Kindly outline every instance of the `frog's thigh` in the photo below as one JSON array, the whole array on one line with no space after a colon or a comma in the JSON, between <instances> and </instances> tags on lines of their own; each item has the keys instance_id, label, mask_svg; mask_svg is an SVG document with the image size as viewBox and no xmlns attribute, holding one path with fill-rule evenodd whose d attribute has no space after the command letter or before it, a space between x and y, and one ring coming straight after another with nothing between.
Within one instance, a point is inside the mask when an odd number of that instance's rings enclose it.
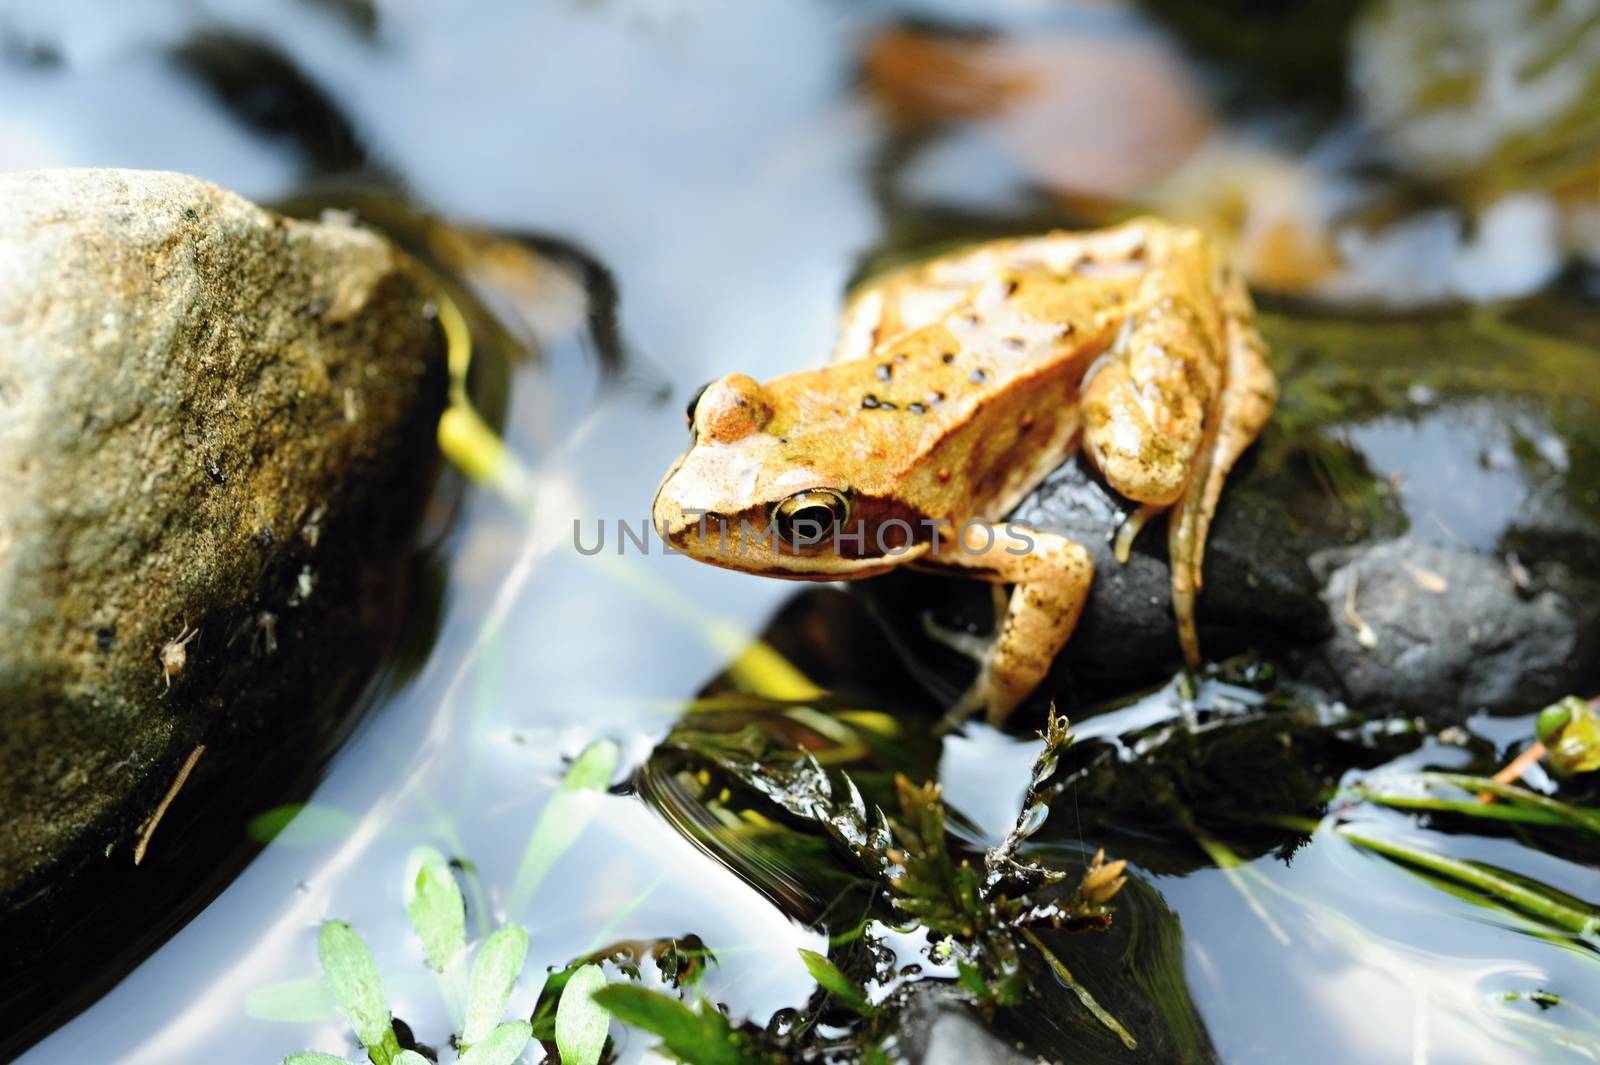
<instances>
[{"instance_id":1,"label":"frog's thigh","mask_svg":"<svg viewBox=\"0 0 1600 1065\"><path fill-rule=\"evenodd\" d=\"M1128 499L1162 508L1177 502L1190 480L1199 443L1205 431L1207 394L1204 360L1213 357L1214 342L1202 334L1198 317L1169 310L1135 310L1110 349L1102 355L1083 386L1084 447L1109 484Z\"/></svg>"},{"instance_id":2,"label":"frog's thigh","mask_svg":"<svg viewBox=\"0 0 1600 1065\"><path fill-rule=\"evenodd\" d=\"M1005 615L974 686L954 712L961 715L983 707L992 723L998 724L1038 686L1077 625L1085 605L1093 573L1093 561L1085 548L1064 536L1011 526L1019 536L1008 534L1006 527L973 521L965 524L965 544L948 537L919 566L1014 585ZM1020 535L1032 542L1026 546Z\"/></svg>"}]
</instances>

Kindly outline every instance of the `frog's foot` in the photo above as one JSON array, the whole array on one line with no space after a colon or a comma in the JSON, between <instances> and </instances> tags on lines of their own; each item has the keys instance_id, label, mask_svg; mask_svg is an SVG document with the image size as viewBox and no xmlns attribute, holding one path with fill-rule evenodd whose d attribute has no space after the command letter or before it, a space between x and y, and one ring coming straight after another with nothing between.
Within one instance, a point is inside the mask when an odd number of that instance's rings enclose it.
<instances>
[{"instance_id":1,"label":"frog's foot","mask_svg":"<svg viewBox=\"0 0 1600 1065\"><path fill-rule=\"evenodd\" d=\"M1026 551L1000 546L1016 540L1000 535L1001 529L970 521L963 528L964 538L942 543L917 565L922 568L1014 586L995 637L985 651L975 683L945 718L947 725L983 708L992 724L1001 725L1012 710L1038 686L1077 625L1087 598L1093 570L1092 558L1082 546L1060 535L1011 527L1024 533L1033 542Z\"/></svg>"}]
</instances>

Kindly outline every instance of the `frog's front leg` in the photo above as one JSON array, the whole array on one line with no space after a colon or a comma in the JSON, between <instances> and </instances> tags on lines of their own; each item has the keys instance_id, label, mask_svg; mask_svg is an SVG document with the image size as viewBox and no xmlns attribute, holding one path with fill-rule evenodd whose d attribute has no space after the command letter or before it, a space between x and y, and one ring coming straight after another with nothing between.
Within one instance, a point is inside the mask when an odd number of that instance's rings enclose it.
<instances>
[{"instance_id":1,"label":"frog's front leg","mask_svg":"<svg viewBox=\"0 0 1600 1065\"><path fill-rule=\"evenodd\" d=\"M934 549L917 563L918 568L1014 586L1003 618L997 619L997 634L980 663L978 676L969 691L951 710L945 721L950 725L981 709L996 726L1042 682L1054 659L1073 633L1086 603L1093 572L1093 561L1085 548L1066 537L1013 525L1009 527L971 520L940 538Z\"/></svg>"}]
</instances>

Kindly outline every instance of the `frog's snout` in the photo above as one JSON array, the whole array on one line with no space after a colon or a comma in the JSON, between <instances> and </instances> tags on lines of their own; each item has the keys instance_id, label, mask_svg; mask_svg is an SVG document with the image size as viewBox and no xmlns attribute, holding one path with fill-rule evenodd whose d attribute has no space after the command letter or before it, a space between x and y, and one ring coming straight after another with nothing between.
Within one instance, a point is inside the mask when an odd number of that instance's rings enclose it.
<instances>
[{"instance_id":1,"label":"frog's snout","mask_svg":"<svg viewBox=\"0 0 1600 1065\"><path fill-rule=\"evenodd\" d=\"M652 520L657 534L663 542L676 548L681 548L686 525L681 504L674 496L674 479L681 467L681 459L668 472L657 491L652 506Z\"/></svg>"}]
</instances>

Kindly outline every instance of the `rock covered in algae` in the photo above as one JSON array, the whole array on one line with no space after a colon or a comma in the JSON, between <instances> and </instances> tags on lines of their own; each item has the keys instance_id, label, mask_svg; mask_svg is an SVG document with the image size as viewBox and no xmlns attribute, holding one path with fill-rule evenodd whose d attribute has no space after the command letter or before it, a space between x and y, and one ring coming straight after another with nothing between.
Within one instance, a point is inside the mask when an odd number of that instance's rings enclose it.
<instances>
[{"instance_id":1,"label":"rock covered in algae","mask_svg":"<svg viewBox=\"0 0 1600 1065\"><path fill-rule=\"evenodd\" d=\"M129 862L140 831L197 745L208 748L187 785L192 804L225 775L235 799L274 746L315 747L313 708L351 698L376 656L366 652L393 623L393 592L433 470L432 426L443 401L443 359L424 284L387 240L345 221L304 222L281 217L201 180L174 173L90 169L0 174L0 715L0 902L15 917L75 875Z\"/></svg>"}]
</instances>

